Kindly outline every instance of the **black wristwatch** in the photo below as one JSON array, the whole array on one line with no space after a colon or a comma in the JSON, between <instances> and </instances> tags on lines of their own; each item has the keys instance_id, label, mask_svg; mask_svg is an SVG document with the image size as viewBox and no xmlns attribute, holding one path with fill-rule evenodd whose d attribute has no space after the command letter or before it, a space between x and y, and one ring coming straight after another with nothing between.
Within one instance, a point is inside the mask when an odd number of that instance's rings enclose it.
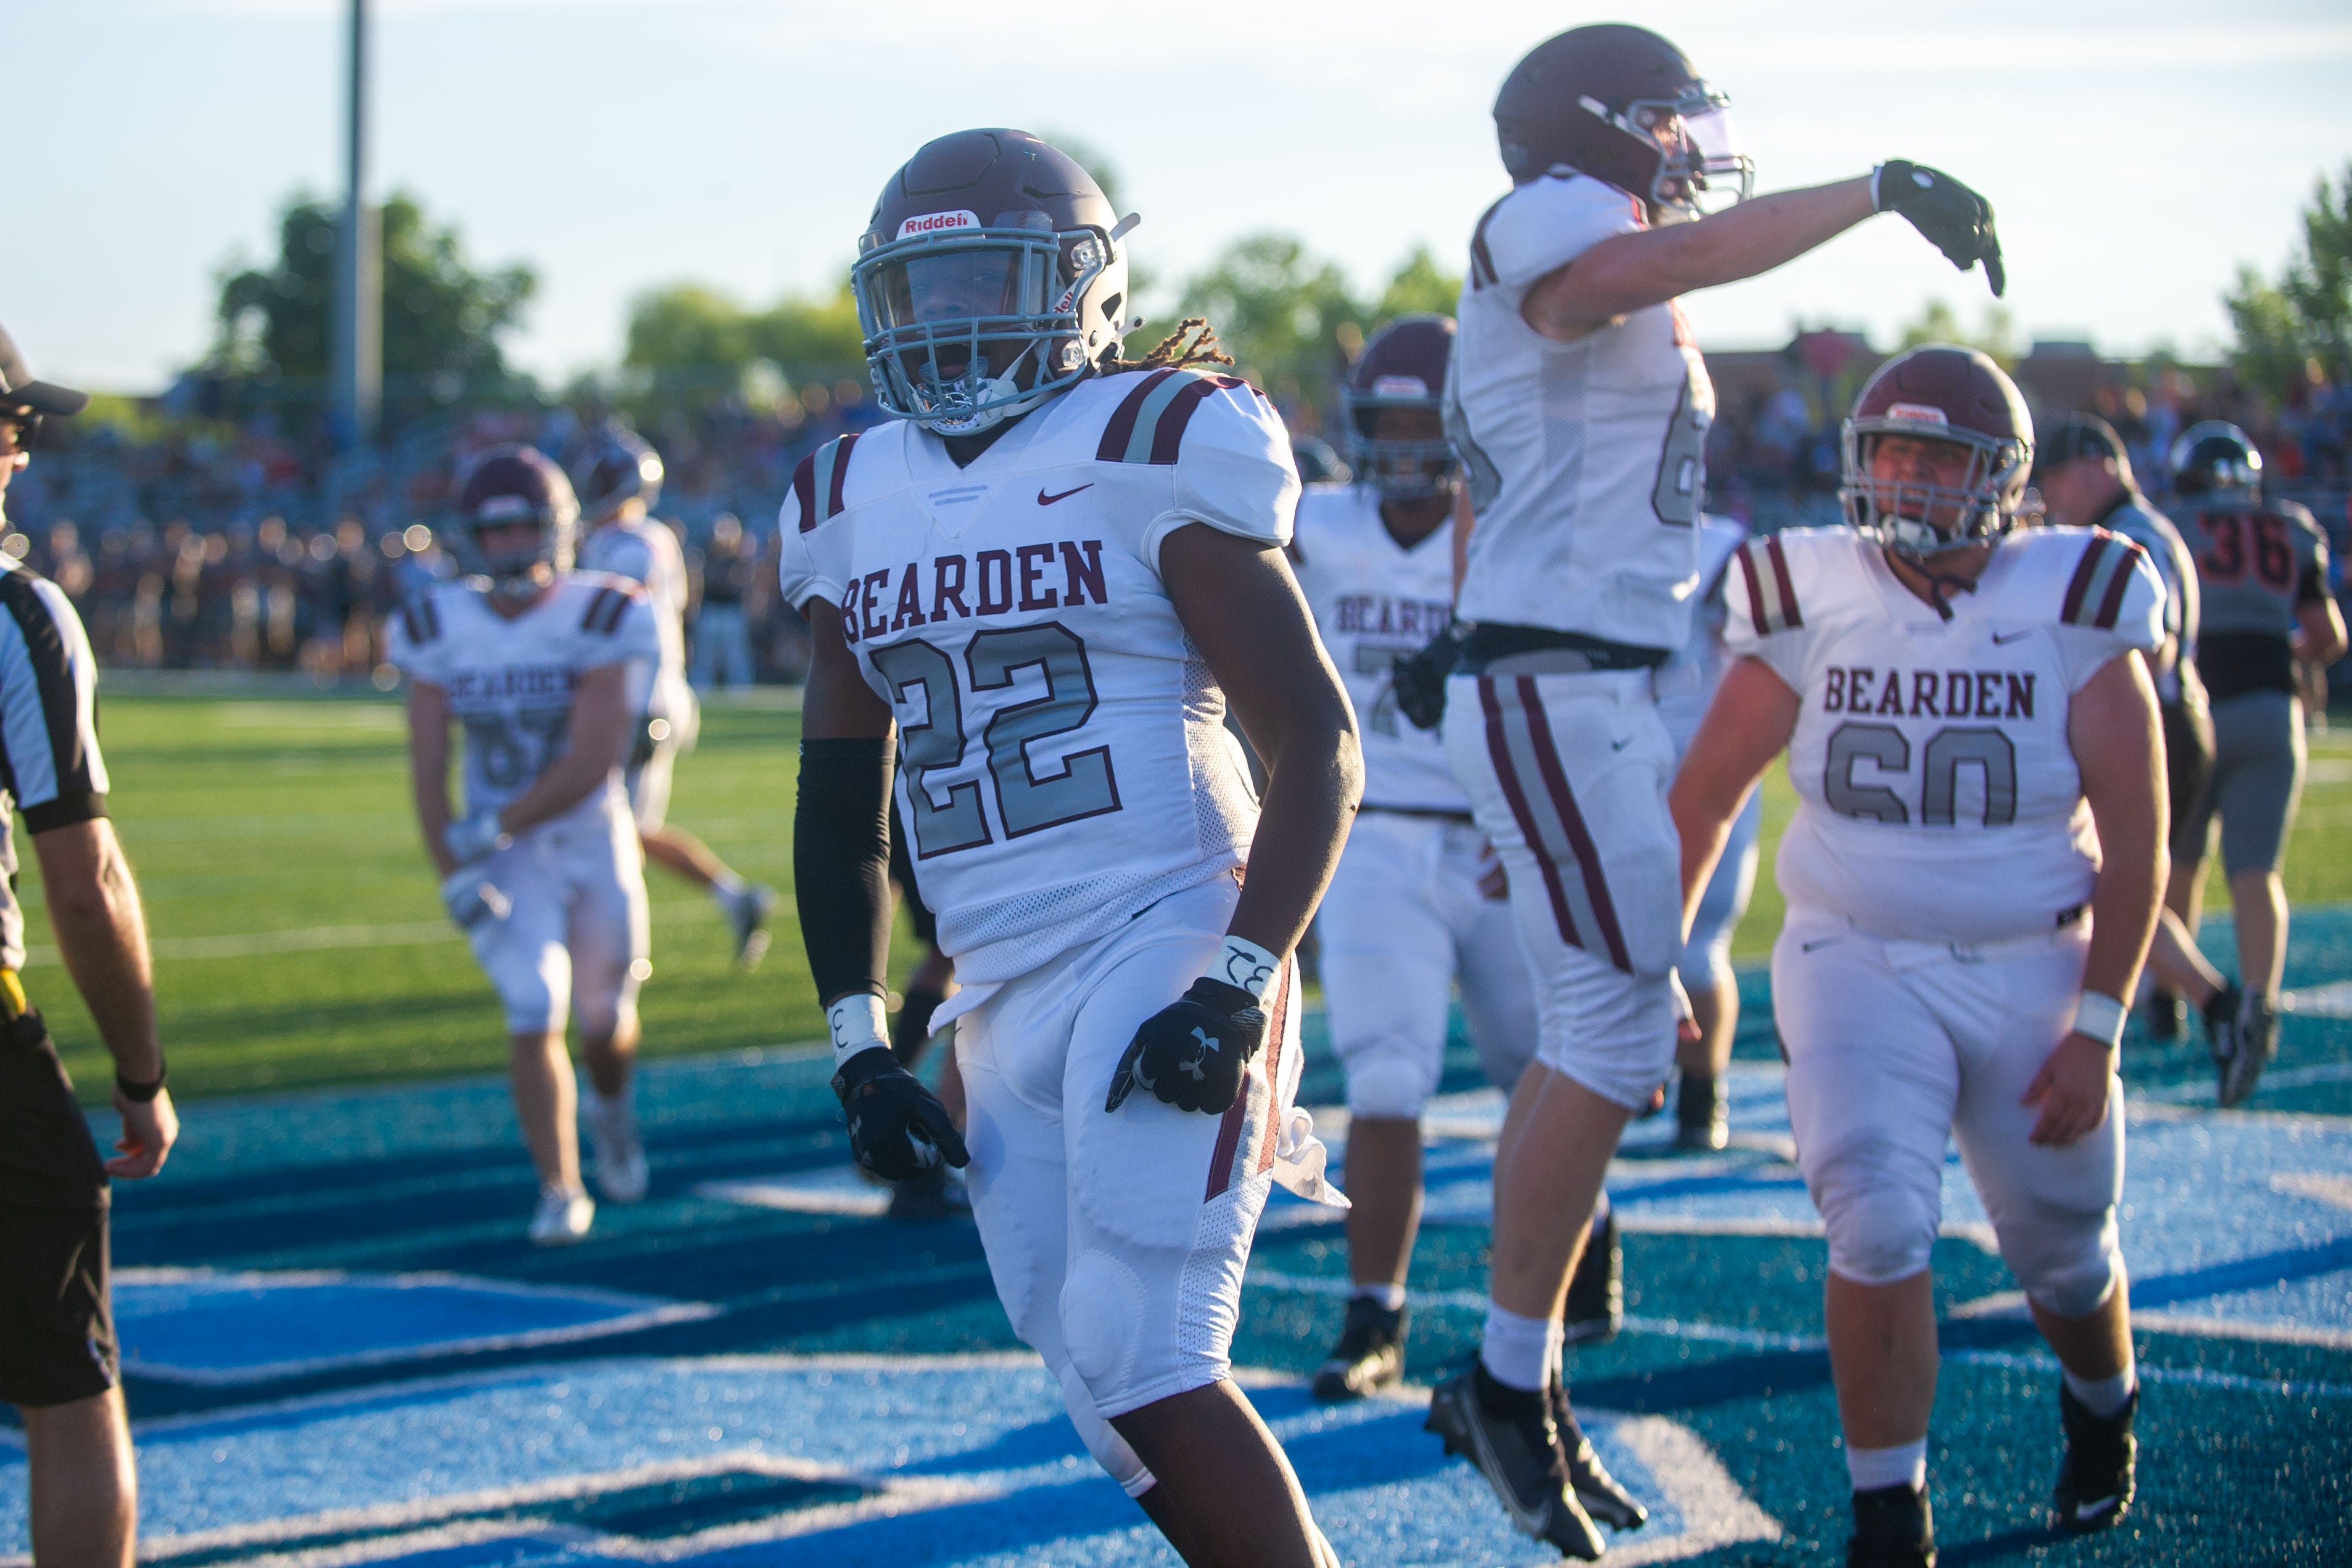
<instances>
[{"instance_id":1,"label":"black wristwatch","mask_svg":"<svg viewBox=\"0 0 2352 1568\"><path fill-rule=\"evenodd\" d=\"M159 1071L152 1081L142 1083L128 1079L119 1069L115 1075L115 1085L126 1100L145 1104L153 1101L165 1087L168 1076L168 1068L159 1063Z\"/></svg>"}]
</instances>

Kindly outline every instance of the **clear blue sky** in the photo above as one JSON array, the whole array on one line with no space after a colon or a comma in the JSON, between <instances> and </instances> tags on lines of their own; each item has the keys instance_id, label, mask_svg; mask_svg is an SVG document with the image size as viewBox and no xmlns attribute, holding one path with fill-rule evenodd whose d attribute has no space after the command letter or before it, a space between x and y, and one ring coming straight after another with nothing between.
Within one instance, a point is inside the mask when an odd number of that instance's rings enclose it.
<instances>
[{"instance_id":1,"label":"clear blue sky","mask_svg":"<svg viewBox=\"0 0 2352 1568\"><path fill-rule=\"evenodd\" d=\"M1425 240L1454 270L1475 217L1504 187L1487 110L1503 73L1528 47L1588 14L1527 4L1201 0L1169 6L924 0L377 0L377 188L411 188L486 261L528 259L543 279L516 357L551 375L616 358L627 299L649 283L698 279L751 300L832 286L884 177L924 138L976 123L1075 132L1110 156L1146 221L1134 244L1161 280L1173 282L1242 233L1288 229L1370 284ZM2105 348L2214 349L2228 330L2217 298L2241 262L2277 265L2316 175L2352 158L2352 15L2340 0L2101 0L1936 9L1838 1L1693 0L1615 13L1669 31L1732 98L1766 189L1835 178L1895 155L1948 167L1993 197L2010 254L2010 302L2026 333L2093 337ZM41 374L113 390L152 390L207 344L217 270L266 251L286 195L340 186L341 0L0 0L9 110L21 147L5 177L7 254L0 312ZM1882 339L1939 294L1973 320L1986 296L1890 217L1775 274L1691 300L1703 342L1719 347L1780 342L1794 318L1865 327Z\"/></svg>"}]
</instances>

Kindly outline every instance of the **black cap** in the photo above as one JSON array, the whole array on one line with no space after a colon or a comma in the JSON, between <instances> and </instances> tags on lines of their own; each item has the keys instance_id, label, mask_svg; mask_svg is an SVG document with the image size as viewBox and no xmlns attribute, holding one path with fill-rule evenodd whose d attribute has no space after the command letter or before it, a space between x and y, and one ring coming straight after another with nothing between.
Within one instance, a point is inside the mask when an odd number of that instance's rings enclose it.
<instances>
[{"instance_id":1,"label":"black cap","mask_svg":"<svg viewBox=\"0 0 2352 1568\"><path fill-rule=\"evenodd\" d=\"M2074 412L2059 422L2042 437L2036 452L2036 469L2046 472L2079 458L2124 463L2128 461L2126 445L2112 426L2096 415Z\"/></svg>"},{"instance_id":2,"label":"black cap","mask_svg":"<svg viewBox=\"0 0 2352 1568\"><path fill-rule=\"evenodd\" d=\"M0 411L69 416L83 412L89 401L87 394L32 379L17 347L4 327L0 327Z\"/></svg>"}]
</instances>

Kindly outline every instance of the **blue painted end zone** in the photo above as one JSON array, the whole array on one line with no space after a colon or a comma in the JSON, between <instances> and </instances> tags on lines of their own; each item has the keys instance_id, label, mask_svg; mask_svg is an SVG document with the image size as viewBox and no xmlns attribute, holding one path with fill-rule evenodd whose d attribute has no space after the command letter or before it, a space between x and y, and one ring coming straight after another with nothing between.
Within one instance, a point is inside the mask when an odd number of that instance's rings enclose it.
<instances>
[{"instance_id":1,"label":"blue painted end zone","mask_svg":"<svg viewBox=\"0 0 2352 1568\"><path fill-rule=\"evenodd\" d=\"M562 1342L709 1314L709 1308L604 1291L552 1289L437 1276L271 1275L164 1269L124 1271L115 1283L116 1321L127 1372L170 1380L200 1383L257 1382L389 1361Z\"/></svg>"}]
</instances>

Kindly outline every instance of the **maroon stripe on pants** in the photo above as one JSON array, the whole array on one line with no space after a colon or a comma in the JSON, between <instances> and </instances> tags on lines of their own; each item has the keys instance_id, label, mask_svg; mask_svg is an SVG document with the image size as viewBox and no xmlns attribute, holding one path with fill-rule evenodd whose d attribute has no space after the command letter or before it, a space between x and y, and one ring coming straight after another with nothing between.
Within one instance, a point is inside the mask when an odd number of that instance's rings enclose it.
<instances>
[{"instance_id":1,"label":"maroon stripe on pants","mask_svg":"<svg viewBox=\"0 0 2352 1568\"><path fill-rule=\"evenodd\" d=\"M1593 841L1566 781L1548 721L1538 698L1533 676L1519 676L1520 691L1539 769L1578 860L1588 899L1614 966L1632 973L1629 956Z\"/></svg>"},{"instance_id":2,"label":"maroon stripe on pants","mask_svg":"<svg viewBox=\"0 0 2352 1568\"><path fill-rule=\"evenodd\" d=\"M2086 546L2064 595L2061 616L2063 623L2074 624L2108 542L2108 535L2095 533Z\"/></svg>"},{"instance_id":3,"label":"maroon stripe on pants","mask_svg":"<svg viewBox=\"0 0 2352 1568\"><path fill-rule=\"evenodd\" d=\"M1097 461L1123 461L1144 403L1160 384L1175 373L1171 370L1162 369L1144 377L1119 404L1106 426L1097 451Z\"/></svg>"},{"instance_id":4,"label":"maroon stripe on pants","mask_svg":"<svg viewBox=\"0 0 2352 1568\"><path fill-rule=\"evenodd\" d=\"M1584 946L1568 904L1557 867L1544 847L1544 838L1534 820L1527 796L1510 759L1508 743L1491 678L1480 676L1477 682L1486 721L1490 760L1515 820L1541 872L1562 941L1578 947Z\"/></svg>"},{"instance_id":5,"label":"maroon stripe on pants","mask_svg":"<svg viewBox=\"0 0 2352 1568\"><path fill-rule=\"evenodd\" d=\"M1284 1121L1278 1102L1286 1015L1291 997L1292 984L1290 965L1285 963L1279 980L1271 1014L1265 1071L1268 1092L1268 1115L1255 1169L1260 1173L1271 1169L1277 1154Z\"/></svg>"}]
</instances>

